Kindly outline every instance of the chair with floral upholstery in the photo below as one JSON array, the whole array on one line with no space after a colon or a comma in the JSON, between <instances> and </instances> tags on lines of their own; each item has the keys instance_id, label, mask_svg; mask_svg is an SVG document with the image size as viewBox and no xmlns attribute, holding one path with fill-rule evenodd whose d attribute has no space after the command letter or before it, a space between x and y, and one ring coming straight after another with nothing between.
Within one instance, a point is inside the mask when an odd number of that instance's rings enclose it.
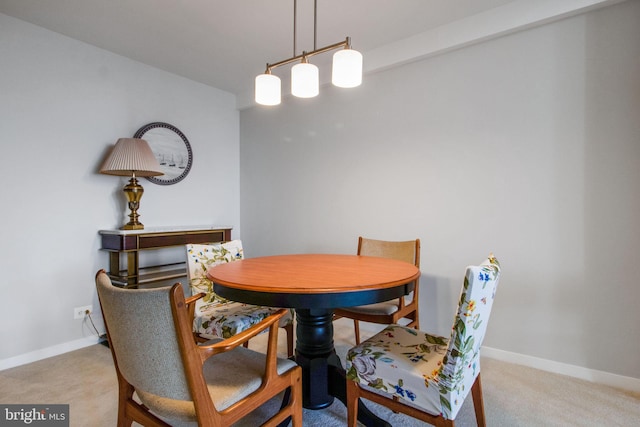
<instances>
[{"instance_id":1,"label":"chair with floral upholstery","mask_svg":"<svg viewBox=\"0 0 640 427\"><path fill-rule=\"evenodd\" d=\"M207 269L219 264L236 261L245 258L241 240L234 240L225 243L209 244L187 244L186 246L189 284L192 294L205 293L204 297L197 301L195 305L193 329L196 334L208 339L217 337L222 338L229 338L253 326L278 310L278 308L257 306L227 300L214 293L212 283L206 276ZM287 351L290 358L293 354L293 315L289 309L287 313L279 322L279 326L285 330L287 335Z\"/></svg>"},{"instance_id":2,"label":"chair with floral upholstery","mask_svg":"<svg viewBox=\"0 0 640 427\"><path fill-rule=\"evenodd\" d=\"M480 349L486 330L500 274L500 265L495 256L491 255L482 265L467 267L458 307L450 338L433 335L419 330L392 324L376 335L349 350L347 357L347 392L348 426L356 427L358 399L362 397L385 406L396 412L400 412L438 426L454 426L454 420L470 390L473 398L477 425L485 426L482 390L480 376Z\"/></svg>"}]
</instances>

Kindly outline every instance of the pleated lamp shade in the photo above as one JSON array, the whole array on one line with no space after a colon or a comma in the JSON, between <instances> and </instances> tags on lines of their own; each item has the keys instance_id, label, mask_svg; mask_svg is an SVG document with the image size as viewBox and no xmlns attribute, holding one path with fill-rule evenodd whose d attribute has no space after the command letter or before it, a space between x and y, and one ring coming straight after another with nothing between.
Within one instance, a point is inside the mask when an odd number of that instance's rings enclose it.
<instances>
[{"instance_id":1,"label":"pleated lamp shade","mask_svg":"<svg viewBox=\"0 0 640 427\"><path fill-rule=\"evenodd\" d=\"M120 138L115 145L100 169L100 173L104 174L120 176L129 176L133 175L145 177L163 175L160 165L148 144L145 140L137 138Z\"/></svg>"}]
</instances>

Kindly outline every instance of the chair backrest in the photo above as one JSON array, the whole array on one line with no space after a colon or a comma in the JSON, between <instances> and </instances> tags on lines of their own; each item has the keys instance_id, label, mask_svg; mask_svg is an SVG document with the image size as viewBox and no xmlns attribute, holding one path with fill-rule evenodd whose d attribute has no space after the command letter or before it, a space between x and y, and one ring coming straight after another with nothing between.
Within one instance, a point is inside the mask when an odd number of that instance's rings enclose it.
<instances>
[{"instance_id":1,"label":"chair backrest","mask_svg":"<svg viewBox=\"0 0 640 427\"><path fill-rule=\"evenodd\" d=\"M438 385L441 397L443 415L448 419L454 419L480 370L479 362L479 352L485 335L500 274L500 265L497 259L492 255L480 265L467 267L463 285L449 343L442 365L438 374Z\"/></svg>"},{"instance_id":2,"label":"chair backrest","mask_svg":"<svg viewBox=\"0 0 640 427\"><path fill-rule=\"evenodd\" d=\"M395 259L402 261L408 262L415 265L420 268L420 239L405 241L384 241L359 237L358 248L357 255L372 256Z\"/></svg>"},{"instance_id":3,"label":"chair backrest","mask_svg":"<svg viewBox=\"0 0 640 427\"><path fill-rule=\"evenodd\" d=\"M96 275L96 284L103 315L116 365L122 375L135 389L172 399L191 400L179 347L170 301L170 287L147 289L124 289L113 286L108 276L103 270Z\"/></svg>"},{"instance_id":4,"label":"chair backrest","mask_svg":"<svg viewBox=\"0 0 640 427\"><path fill-rule=\"evenodd\" d=\"M197 314L203 310L220 304L224 304L227 301L214 293L212 283L206 276L207 269L218 264L239 260L244 258L244 253L241 240L235 240L224 243L208 244L187 244L186 248L189 285L192 295L202 292L205 293L205 297L197 301L195 308Z\"/></svg>"},{"instance_id":5,"label":"chair backrest","mask_svg":"<svg viewBox=\"0 0 640 427\"><path fill-rule=\"evenodd\" d=\"M371 239L359 237L357 255L372 256L394 259L411 263L420 268L420 239L405 241L387 241ZM411 304L418 304L419 290L419 279L416 279L413 293L408 294L411 296ZM402 307L405 303L405 297L401 297L398 302Z\"/></svg>"}]
</instances>

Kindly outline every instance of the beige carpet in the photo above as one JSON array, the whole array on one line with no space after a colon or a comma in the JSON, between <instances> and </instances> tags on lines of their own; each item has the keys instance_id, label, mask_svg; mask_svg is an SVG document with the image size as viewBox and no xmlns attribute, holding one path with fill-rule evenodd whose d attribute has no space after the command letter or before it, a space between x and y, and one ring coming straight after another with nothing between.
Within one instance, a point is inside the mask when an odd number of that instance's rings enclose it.
<instances>
[{"instance_id":1,"label":"beige carpet","mask_svg":"<svg viewBox=\"0 0 640 427\"><path fill-rule=\"evenodd\" d=\"M593 384L585 381L484 358L482 362L482 371L487 425L494 426L640 426L640 394ZM101 344L19 367L0 371L0 403L39 404L70 403L70 426L116 426L117 388L116 379L109 349ZM346 408L337 400L331 407L317 411L304 410L304 426L338 427L346 424ZM335 343L338 354L342 357L353 343L351 324L346 318L335 323ZM426 424L399 414L393 414L384 408L368 403L371 409L394 426L405 427L422 426ZM468 398L457 418L456 426L476 426L471 399ZM244 427L255 427L269 410L280 403L271 402L237 425ZM263 338L259 337L251 342L251 348L258 349L265 344ZM279 340L281 355L286 355L284 333Z\"/></svg>"}]
</instances>

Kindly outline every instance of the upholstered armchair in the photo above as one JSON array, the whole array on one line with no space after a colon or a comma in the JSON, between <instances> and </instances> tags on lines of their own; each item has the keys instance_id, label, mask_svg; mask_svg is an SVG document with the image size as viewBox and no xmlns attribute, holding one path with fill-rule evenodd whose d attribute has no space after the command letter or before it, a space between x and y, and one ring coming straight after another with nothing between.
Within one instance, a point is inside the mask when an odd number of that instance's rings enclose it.
<instances>
[{"instance_id":1,"label":"upholstered armchair","mask_svg":"<svg viewBox=\"0 0 640 427\"><path fill-rule=\"evenodd\" d=\"M279 309L259 323L225 340L217 339L199 344L194 340L191 317L188 306L203 295L185 300L182 284L152 289L124 289L113 286L105 270L96 273L96 285L118 382L118 426L130 426L134 421L145 426L193 425L213 427L230 426L269 400L283 393L290 396L265 425L276 425L291 417L294 426L302 427L302 400L301 369L292 360L277 358L278 323L288 311ZM266 354L243 348L242 344L265 330L269 333Z\"/></svg>"}]
</instances>

